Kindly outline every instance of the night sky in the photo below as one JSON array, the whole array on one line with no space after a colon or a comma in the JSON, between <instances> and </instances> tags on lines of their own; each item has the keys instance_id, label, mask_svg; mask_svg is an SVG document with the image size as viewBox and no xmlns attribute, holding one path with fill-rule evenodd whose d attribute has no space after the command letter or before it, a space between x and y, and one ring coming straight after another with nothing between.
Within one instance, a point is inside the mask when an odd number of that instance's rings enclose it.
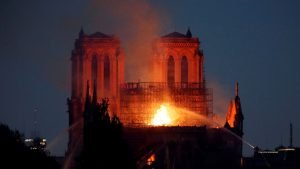
<instances>
[{"instance_id":1,"label":"night sky","mask_svg":"<svg viewBox=\"0 0 300 169\"><path fill-rule=\"evenodd\" d=\"M12 128L19 130L29 137L36 126L41 136L47 138L50 145L51 153L55 155L63 155L66 149L68 118L66 100L70 95L70 58L75 40L81 27L89 34L98 31L109 34L115 34L119 36L126 52L126 57L135 60L129 44L133 38L142 38L145 25L150 29L155 29L156 37L175 31L185 33L190 26L193 36L199 37L205 57L205 73L208 86L214 89L214 113L223 116L227 111L229 100L234 97L235 82L239 80L240 88L240 94L244 116L244 138L252 144L268 149L272 149L280 144L288 145L289 137L289 122L294 123L294 146L300 146L300 84L300 22L300 0L294 0L199 0L188 0L182 1L166 0L162 1L158 0L139 1L131 0L117 2L105 0L92 0L88 1L80 0L28 0L24 1L8 0L0 0L0 75L2 79L0 85L0 122L7 124ZM126 63L126 72L125 76L127 80L137 80L130 75L130 69L134 60ZM245 153L250 153L249 147L245 146ZM138 44L150 47L150 44Z\"/></svg>"}]
</instances>

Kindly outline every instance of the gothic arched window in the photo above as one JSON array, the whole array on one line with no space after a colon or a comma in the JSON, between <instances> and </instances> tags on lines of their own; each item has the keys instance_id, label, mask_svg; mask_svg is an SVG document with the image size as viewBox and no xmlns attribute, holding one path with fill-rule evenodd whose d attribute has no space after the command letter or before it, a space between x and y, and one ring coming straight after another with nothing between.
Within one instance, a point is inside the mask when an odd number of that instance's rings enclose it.
<instances>
[{"instance_id":1,"label":"gothic arched window","mask_svg":"<svg viewBox=\"0 0 300 169\"><path fill-rule=\"evenodd\" d=\"M106 55L104 59L104 88L105 90L109 90L110 88L110 61L108 56Z\"/></svg>"},{"instance_id":2,"label":"gothic arched window","mask_svg":"<svg viewBox=\"0 0 300 169\"><path fill-rule=\"evenodd\" d=\"M92 70L91 69L92 73L92 82L90 82L94 85L97 81L97 74L98 66L97 59L97 55L94 55L92 59L92 68L91 66Z\"/></svg>"},{"instance_id":3,"label":"gothic arched window","mask_svg":"<svg viewBox=\"0 0 300 169\"><path fill-rule=\"evenodd\" d=\"M183 83L187 83L188 81L188 62L186 56L183 56L181 60L181 82Z\"/></svg>"},{"instance_id":4,"label":"gothic arched window","mask_svg":"<svg viewBox=\"0 0 300 169\"><path fill-rule=\"evenodd\" d=\"M170 87L174 85L175 79L175 71L174 64L174 60L173 56L169 56L167 66L167 78L168 86Z\"/></svg>"}]
</instances>

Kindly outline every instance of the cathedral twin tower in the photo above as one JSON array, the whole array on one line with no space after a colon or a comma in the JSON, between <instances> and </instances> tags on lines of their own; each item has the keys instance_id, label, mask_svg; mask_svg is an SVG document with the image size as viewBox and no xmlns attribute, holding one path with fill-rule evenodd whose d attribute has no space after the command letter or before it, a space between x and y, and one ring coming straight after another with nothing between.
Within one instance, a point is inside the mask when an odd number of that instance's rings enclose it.
<instances>
[{"instance_id":1,"label":"cathedral twin tower","mask_svg":"<svg viewBox=\"0 0 300 169\"><path fill-rule=\"evenodd\" d=\"M149 63L146 67L150 67L150 74L151 80L146 82L125 82L124 77L126 56L118 38L112 35L108 35L98 32L88 35L81 30L78 37L75 42L75 46L72 52L71 60L72 64L72 81L71 96L68 100L69 118L69 136L68 151L69 155L79 153L83 138L83 116L85 101L93 92L93 100L99 102L104 98L108 98L109 102L109 113L117 115L125 127L142 128L155 125L152 120L161 106L166 104L175 109L175 113L179 118L170 126L209 126L208 120L211 123L214 116L212 108L212 90L206 87L204 75L204 56L200 46L200 42L197 37L193 37L189 29L187 33L183 34L178 32L173 32L153 40L153 44L149 44L149 48L152 48L152 54ZM218 134L217 139L220 139L222 144L229 146L230 151L234 152L231 156L235 159L234 163L238 164L242 153L242 141L234 136L232 138L228 133L232 132L241 137L243 136L243 116L237 82L236 89L236 96L230 103L224 127L230 132L223 133L222 137ZM192 121L195 117L195 113L201 116L201 120ZM212 133L219 133L224 130L218 130ZM93 91L88 90L90 85ZM191 117L186 119L187 116Z\"/></svg>"},{"instance_id":2,"label":"cathedral twin tower","mask_svg":"<svg viewBox=\"0 0 300 169\"><path fill-rule=\"evenodd\" d=\"M75 41L75 48L72 52L72 88L71 101L74 102L74 106L72 109L76 111L76 113L81 113L83 109L82 105L86 95L87 82L91 83L92 87L97 89L98 95L97 99L106 97L111 99L110 103L114 101L118 98L120 84L124 83L124 53L120 45L120 40L112 36L107 35L98 32L91 35L85 35L82 29L79 34L79 38Z\"/></svg>"},{"instance_id":3,"label":"cathedral twin tower","mask_svg":"<svg viewBox=\"0 0 300 169\"><path fill-rule=\"evenodd\" d=\"M88 84L97 91L97 97L98 103L103 98L108 98L110 106L110 113L117 114L125 125L142 124L144 125L149 123L149 119L153 112L153 108L164 102L168 102L204 115L208 116L212 114L212 107L209 105L212 100L210 100L211 93L205 88L204 73L204 58L202 50L200 50L200 43L198 37L193 37L189 29L186 34L175 32L160 37L154 40L152 46L152 54L150 63L152 82L124 82L124 63L126 59L125 55L118 38L112 35L108 35L98 32L87 36L81 29L79 36L76 40L71 59L72 63L72 86L71 97L69 100L69 125L72 126L82 119L82 112L83 114L85 96L93 92L86 90ZM70 142L76 138L79 133L75 132L70 132ZM148 47L151 48L151 43Z\"/></svg>"}]
</instances>

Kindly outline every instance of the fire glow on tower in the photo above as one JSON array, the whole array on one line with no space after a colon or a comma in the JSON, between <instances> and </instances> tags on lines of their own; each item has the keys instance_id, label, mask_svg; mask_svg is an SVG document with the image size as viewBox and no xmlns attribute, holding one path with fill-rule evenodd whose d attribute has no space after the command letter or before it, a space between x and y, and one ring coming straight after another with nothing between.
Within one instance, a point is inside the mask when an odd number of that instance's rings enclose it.
<instances>
[{"instance_id":1,"label":"fire glow on tower","mask_svg":"<svg viewBox=\"0 0 300 169\"><path fill-rule=\"evenodd\" d=\"M83 130L95 116L86 113L92 97L92 103L95 104L105 98L109 99L109 113L117 115L120 119L124 126L124 134L133 151L138 156L137 165L144 169L143 164L151 165L156 161L164 161L164 157L170 162L177 158L183 161L196 160L194 168L218 168L226 166L236 166L230 168L239 168L242 154L243 141L253 148L253 146L242 139L243 133L243 122L244 118L240 101L238 83L236 85L236 96L230 103L224 127L220 124L215 122L212 107L212 90L206 87L204 72L204 55L198 38L193 36L189 29L186 34L174 32L153 40L149 48L152 48L152 54L147 66L151 68L145 76L152 78L148 81L124 82L124 64L126 57L117 37L112 35L108 35L98 32L88 35L81 30L75 42L75 47L72 52L72 88L71 97L68 101L69 111L69 142L67 154L70 168L76 167L76 155L80 155L81 145L84 141L83 135L88 132ZM178 153L173 160L169 159L169 151ZM204 158L206 162L202 164L197 160ZM159 147L159 151L154 150ZM147 159L145 155L150 155ZM176 165L181 166L181 162Z\"/></svg>"},{"instance_id":2,"label":"fire glow on tower","mask_svg":"<svg viewBox=\"0 0 300 169\"><path fill-rule=\"evenodd\" d=\"M107 35L99 32L89 35L85 34L82 29L80 30L79 37L75 42L75 48L73 49L71 58L72 64L72 84L71 97L68 101L69 111L69 125L72 126L72 131L69 132L69 146L75 146L74 140L81 138L83 112L84 110L84 103L86 95L91 95L92 91L86 90L89 84L97 95L95 99L99 102L103 98L108 98L110 105L110 112L119 113L119 92L120 86L124 81L124 54L123 50L120 46L120 42L118 38L112 35Z\"/></svg>"},{"instance_id":3,"label":"fire glow on tower","mask_svg":"<svg viewBox=\"0 0 300 169\"><path fill-rule=\"evenodd\" d=\"M203 125L193 119L187 117L186 111L194 112L203 116L208 117L212 117L212 90L207 88L206 88L204 76L204 57L203 52L200 48L200 42L197 37L193 37L189 29L188 29L187 33L183 34L178 32L174 32L161 37L154 40L152 46L152 56L151 61L152 71L152 82L129 82L121 85L120 94L120 116L123 123L133 126L151 125L156 112L163 106L168 105L167 109L172 122L168 125L179 125L183 126L194 125ZM173 120L174 116L178 117L177 120Z\"/></svg>"},{"instance_id":4,"label":"fire glow on tower","mask_svg":"<svg viewBox=\"0 0 300 169\"><path fill-rule=\"evenodd\" d=\"M200 48L200 42L197 37L193 37L189 29L186 34L174 32L153 40L151 62L150 62L152 81L144 82L124 82L124 62L126 58L118 38L112 35L107 35L99 32L89 35L85 34L82 29L79 34L79 38L75 42L75 47L72 52L72 91L71 97L68 102L69 108L69 125L71 126L82 119L83 106L87 90L86 89L88 84L97 92L96 96L98 101L105 97L109 99L110 112L118 115L125 126L142 127L159 124L153 122L159 109L167 110L160 117L170 118L169 123L162 123L162 125L179 125L184 126L193 125L202 125L198 121L192 122L192 118L188 119L186 114L184 112L189 111L207 117L212 117L212 90L206 88L204 74L204 57L203 52ZM78 125L77 128L70 132L69 146L72 146L72 141L79 137L82 125Z\"/></svg>"}]
</instances>

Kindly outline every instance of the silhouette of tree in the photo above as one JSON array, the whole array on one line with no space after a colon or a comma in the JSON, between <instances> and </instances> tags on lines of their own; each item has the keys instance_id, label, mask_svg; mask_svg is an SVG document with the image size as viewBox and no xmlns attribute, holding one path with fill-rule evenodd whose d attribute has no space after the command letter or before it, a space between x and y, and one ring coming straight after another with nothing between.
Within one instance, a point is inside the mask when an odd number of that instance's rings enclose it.
<instances>
[{"instance_id":1,"label":"silhouette of tree","mask_svg":"<svg viewBox=\"0 0 300 169\"><path fill-rule=\"evenodd\" d=\"M0 168L22 168L39 169L43 168L44 169L56 169L60 168L59 164L56 162L54 158L48 156L45 152L37 150L30 150L29 147L25 146L24 142L24 138L22 134L20 134L20 132L16 130L14 131L10 129L7 125L1 124L0 125Z\"/></svg>"},{"instance_id":2,"label":"silhouette of tree","mask_svg":"<svg viewBox=\"0 0 300 169\"><path fill-rule=\"evenodd\" d=\"M82 151L79 162L80 160L79 168L86 169L91 169L89 168L98 169L121 169L135 169L134 161L126 143L123 138L122 131L123 126L118 117L114 115L111 119L108 110L109 105L108 103L108 99L103 99L100 105L95 102L91 102L90 99L86 99L84 114L84 122L83 147Z\"/></svg>"}]
</instances>

